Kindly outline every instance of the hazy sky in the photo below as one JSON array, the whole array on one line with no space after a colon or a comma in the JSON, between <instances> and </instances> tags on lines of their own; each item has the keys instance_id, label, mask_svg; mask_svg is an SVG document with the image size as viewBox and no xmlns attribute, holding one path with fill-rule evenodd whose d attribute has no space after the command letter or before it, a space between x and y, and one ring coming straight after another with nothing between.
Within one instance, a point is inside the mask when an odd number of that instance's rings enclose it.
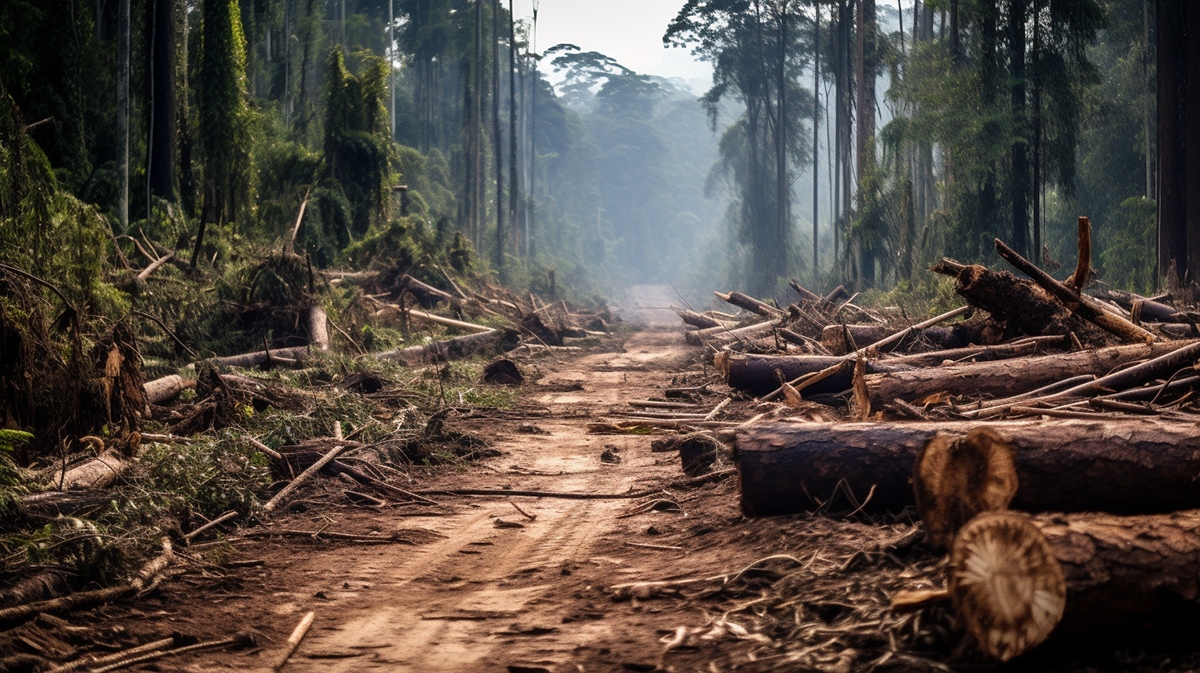
<instances>
[{"instance_id":1,"label":"hazy sky","mask_svg":"<svg viewBox=\"0 0 1200 673\"><path fill-rule=\"evenodd\" d=\"M614 58L623 65L644 74L684 78L698 95L711 84L711 68L705 63L696 61L686 49L663 48L662 37L669 23L684 4L684 0L540 0L537 47L540 52L558 43L573 43L585 51L598 51ZM531 17L533 0L514 0L514 12L518 18Z\"/></svg>"}]
</instances>

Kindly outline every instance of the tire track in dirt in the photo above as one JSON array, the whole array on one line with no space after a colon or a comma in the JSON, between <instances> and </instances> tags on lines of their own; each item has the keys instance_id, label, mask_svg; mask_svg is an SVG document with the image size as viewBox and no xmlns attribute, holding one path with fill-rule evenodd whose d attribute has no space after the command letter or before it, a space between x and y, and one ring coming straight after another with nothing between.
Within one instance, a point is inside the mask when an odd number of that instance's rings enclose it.
<instances>
[{"instance_id":1,"label":"tire track in dirt","mask_svg":"<svg viewBox=\"0 0 1200 673\"><path fill-rule=\"evenodd\" d=\"M564 621L572 601L559 590L566 575L582 564L602 566L614 577L640 575L643 569L595 553L595 541L614 528L615 516L630 504L623 500L564 500L520 498L518 504L537 519L529 522L506 501L475 499L467 512L440 519L430 527L448 537L423 547L396 547L368 563L350 569L346 582L371 586L371 590L331 593L331 603L318 612L319 628L314 628L289 665L290 671L450 671L503 670L510 664L545 667L551 671L572 663L572 652L591 643L604 643L612 628L603 621ZM505 453L491 463L516 464L530 471L563 472L563 476L496 476L521 481L519 488L618 494L638 487L638 479L667 473L650 456L646 437L588 435L583 410L601 416L607 408L628 399L649 396L667 377L664 371L684 355L679 332L643 331L630 336L623 353L596 353L556 367L540 384L581 383L582 390L542 394L537 400L555 412L536 422L550 435L515 435L498 439L493 445ZM602 465L598 455L608 446L618 448L623 460L619 465ZM308 594L302 589L276 611L294 614ZM521 523L524 528L497 528L496 520Z\"/></svg>"}]
</instances>

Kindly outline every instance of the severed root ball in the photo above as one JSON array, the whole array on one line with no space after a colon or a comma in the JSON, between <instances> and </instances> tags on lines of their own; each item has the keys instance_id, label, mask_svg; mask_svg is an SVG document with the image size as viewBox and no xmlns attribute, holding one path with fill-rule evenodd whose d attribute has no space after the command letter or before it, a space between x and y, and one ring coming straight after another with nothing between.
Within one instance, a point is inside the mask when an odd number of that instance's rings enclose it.
<instances>
[{"instance_id":1,"label":"severed root ball","mask_svg":"<svg viewBox=\"0 0 1200 673\"><path fill-rule=\"evenodd\" d=\"M1062 570L1045 538L1027 515L1013 512L988 512L980 515L967 524L956 537L951 552L948 584L955 611L982 651L1002 662L1008 661L1030 650L1046 640L1062 619L1066 600L1066 586Z\"/></svg>"},{"instance_id":2,"label":"severed root ball","mask_svg":"<svg viewBox=\"0 0 1200 673\"><path fill-rule=\"evenodd\" d=\"M518 366L512 360L505 358L498 358L489 363L484 369L482 381L489 384L508 385L518 385L524 382L524 376Z\"/></svg>"},{"instance_id":3,"label":"severed root ball","mask_svg":"<svg viewBox=\"0 0 1200 673\"><path fill-rule=\"evenodd\" d=\"M939 433L927 443L916 463L913 481L918 514L922 520L928 541L934 548L947 548L952 544L959 529L980 513L1006 509L1015 495L1018 485L1013 447L1007 439L992 429L977 427L961 438Z\"/></svg>"}]
</instances>

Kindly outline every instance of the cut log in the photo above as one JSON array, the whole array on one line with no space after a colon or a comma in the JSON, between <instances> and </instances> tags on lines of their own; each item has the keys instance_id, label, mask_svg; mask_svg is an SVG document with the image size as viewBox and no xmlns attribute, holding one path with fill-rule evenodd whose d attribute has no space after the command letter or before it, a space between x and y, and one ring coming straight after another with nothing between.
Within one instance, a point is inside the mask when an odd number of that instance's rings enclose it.
<instances>
[{"instance_id":1,"label":"cut log","mask_svg":"<svg viewBox=\"0 0 1200 673\"><path fill-rule=\"evenodd\" d=\"M820 301L822 297L805 288L796 280L794 279L789 280L789 287L798 294L803 301L812 303Z\"/></svg>"},{"instance_id":2,"label":"cut log","mask_svg":"<svg viewBox=\"0 0 1200 673\"><path fill-rule=\"evenodd\" d=\"M723 301L756 314L769 318L778 318L784 315L784 312L766 303L739 292L734 291L727 294L714 291L714 295Z\"/></svg>"},{"instance_id":3,"label":"cut log","mask_svg":"<svg viewBox=\"0 0 1200 673\"><path fill-rule=\"evenodd\" d=\"M461 303L459 299L448 293L433 287L409 275L405 274L398 279L396 295L399 296L405 293L412 295L423 308L430 309L443 301L454 305Z\"/></svg>"},{"instance_id":4,"label":"cut log","mask_svg":"<svg viewBox=\"0 0 1200 673\"><path fill-rule=\"evenodd\" d=\"M995 239L994 243L999 254L1012 265L1028 275L1038 284L1057 299L1073 313L1125 341L1135 343L1152 343L1157 339L1153 334L1114 314L1103 309L1097 300L1059 282L1011 249L999 239Z\"/></svg>"},{"instance_id":5,"label":"cut log","mask_svg":"<svg viewBox=\"0 0 1200 673\"><path fill-rule=\"evenodd\" d=\"M1146 629L1179 628L1181 615L1194 614L1200 597L1200 511L1190 510L1168 514L1124 517L1103 514L1045 515L1030 517L1014 512L985 513L966 525L954 543L949 570L949 588L957 613L983 651L1003 662L1036 647L1053 633L1076 634L1117 627L1128 633L1131 626Z\"/></svg>"},{"instance_id":6,"label":"cut log","mask_svg":"<svg viewBox=\"0 0 1200 673\"><path fill-rule=\"evenodd\" d=\"M484 333L493 331L493 328L473 323L465 322L412 309L407 310L409 316L431 323L478 333Z\"/></svg>"},{"instance_id":7,"label":"cut log","mask_svg":"<svg viewBox=\"0 0 1200 673\"><path fill-rule=\"evenodd\" d=\"M415 366L460 359L497 348L500 344L508 340L504 331L491 330L486 332L457 337L427 345L419 345L401 349L374 354L376 358L401 362L408 366Z\"/></svg>"},{"instance_id":8,"label":"cut log","mask_svg":"<svg viewBox=\"0 0 1200 673\"><path fill-rule=\"evenodd\" d=\"M983 328L981 324L969 324L962 323L949 327L933 326L921 329L916 329L886 346L882 350L892 351L915 343L919 345L924 342L938 349L964 348L981 340ZM822 330L821 343L833 355L843 355L875 345L894 335L894 329L883 325L871 324L869 325L828 325Z\"/></svg>"},{"instance_id":9,"label":"cut log","mask_svg":"<svg viewBox=\"0 0 1200 673\"><path fill-rule=\"evenodd\" d=\"M727 353L718 353L714 358L714 365L723 375L731 387L758 396L767 394L779 388L781 375L783 381L791 381L807 374L814 374L839 364L844 364L844 370L806 388L803 392L808 395L841 393L850 390L853 385L853 362L844 357L830 356L782 356L760 355L734 355ZM868 362L866 366L869 373L891 372L905 370L912 367L902 364L893 364L888 361Z\"/></svg>"},{"instance_id":10,"label":"cut log","mask_svg":"<svg viewBox=\"0 0 1200 673\"><path fill-rule=\"evenodd\" d=\"M1132 420L1126 421L1072 421L1043 424L1034 435L1023 429L1011 431L977 428L962 436L941 433L928 443L917 460L913 481L918 512L935 547L947 546L959 528L979 513L1010 508L1033 512L1060 511L1066 512L1099 511L1126 514L1160 513L1183 509L1200 508L1200 489L1195 489L1194 475L1200 474L1200 456L1195 449L1200 430L1187 424Z\"/></svg>"},{"instance_id":11,"label":"cut log","mask_svg":"<svg viewBox=\"0 0 1200 673\"><path fill-rule=\"evenodd\" d=\"M742 510L748 515L780 514L832 507L826 503L837 493L852 494L859 505L873 491L865 511L897 511L916 502L911 479L920 453L938 432L957 439L978 428L988 427L1013 446L1018 485L1010 507L1031 511L1106 511L1124 514L1153 513L1200 507L1200 492L1192 478L1200 472L1200 455L1195 448L1200 431L1191 425L1139 419L1093 421L1078 420L1020 421L983 424L978 422L852 423L833 424L779 423L748 426L737 430L734 455L741 480ZM837 508L853 509L858 505L840 501Z\"/></svg>"},{"instance_id":12,"label":"cut log","mask_svg":"<svg viewBox=\"0 0 1200 673\"><path fill-rule=\"evenodd\" d=\"M162 404L175 398L184 390L195 387L195 379L185 379L178 375L170 375L145 383L144 388L147 400L150 404Z\"/></svg>"},{"instance_id":13,"label":"cut log","mask_svg":"<svg viewBox=\"0 0 1200 673\"><path fill-rule=\"evenodd\" d=\"M1176 374L1182 368L1194 367L1196 362L1200 357L1200 341L1177 342L1150 345L1154 347L1165 346L1174 347L1170 351L1141 363L1115 372L1088 382L1081 383L1060 392L1056 392L1031 399L1022 399L1019 404L1026 406L1041 404L1064 399L1093 397L1099 394L1130 390L1161 377L1166 377ZM1002 400L991 403L991 408L985 408L975 412L963 412L968 415L972 414L981 415L1003 410L1008 401Z\"/></svg>"},{"instance_id":14,"label":"cut log","mask_svg":"<svg viewBox=\"0 0 1200 673\"><path fill-rule=\"evenodd\" d=\"M84 489L97 489L104 488L115 482L129 465L118 452L110 449L76 467L68 469L62 477L61 482L61 490Z\"/></svg>"},{"instance_id":15,"label":"cut log","mask_svg":"<svg viewBox=\"0 0 1200 673\"><path fill-rule=\"evenodd\" d=\"M703 345L710 342L715 345L734 342L749 339L755 339L769 335L777 326L776 322L768 321L734 329L730 329L724 326L704 329L685 333L685 340L691 345Z\"/></svg>"},{"instance_id":16,"label":"cut log","mask_svg":"<svg viewBox=\"0 0 1200 673\"><path fill-rule=\"evenodd\" d=\"M330 342L328 328L328 317L323 307L319 305L314 305L308 310L309 332L309 339L312 349L323 351L328 351Z\"/></svg>"},{"instance_id":17,"label":"cut log","mask_svg":"<svg viewBox=\"0 0 1200 673\"><path fill-rule=\"evenodd\" d=\"M934 548L948 548L961 528L980 512L1007 510L1019 487L1013 447L1004 436L992 429L983 427L970 430L964 437L940 433L931 438L917 459L913 480L916 505L928 540Z\"/></svg>"},{"instance_id":18,"label":"cut log","mask_svg":"<svg viewBox=\"0 0 1200 673\"><path fill-rule=\"evenodd\" d=\"M896 399L913 402L937 393L947 393L956 397L982 397L1005 398L1028 392L1079 375L1102 376L1121 366L1174 352L1186 346L1188 342L1165 342L1146 345L1141 344L1035 357L881 373L870 372L854 385L861 387L870 406L859 410L863 418Z\"/></svg>"},{"instance_id":19,"label":"cut log","mask_svg":"<svg viewBox=\"0 0 1200 673\"><path fill-rule=\"evenodd\" d=\"M699 329L707 329L717 327L721 327L725 324L715 319L690 310L677 310L678 315L685 324L693 326Z\"/></svg>"}]
</instances>

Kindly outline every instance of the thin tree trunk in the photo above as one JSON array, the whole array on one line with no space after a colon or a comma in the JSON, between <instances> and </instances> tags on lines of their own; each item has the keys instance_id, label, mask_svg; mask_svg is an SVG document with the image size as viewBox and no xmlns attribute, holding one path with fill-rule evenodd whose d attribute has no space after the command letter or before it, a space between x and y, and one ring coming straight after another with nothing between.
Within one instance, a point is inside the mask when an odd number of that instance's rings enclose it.
<instances>
[{"instance_id":1,"label":"thin tree trunk","mask_svg":"<svg viewBox=\"0 0 1200 673\"><path fill-rule=\"evenodd\" d=\"M1011 148L1012 196L1012 245L1019 254L1028 257L1029 235L1029 221L1028 204L1030 188L1029 169L1026 143L1023 132L1026 118L1025 48L1026 44L1025 31L1027 0L1009 0L1009 34L1010 64L1012 80L1011 99L1013 118L1017 128L1016 140Z\"/></svg>"},{"instance_id":2,"label":"thin tree trunk","mask_svg":"<svg viewBox=\"0 0 1200 673\"><path fill-rule=\"evenodd\" d=\"M130 8L130 0L119 0L118 17L117 128L119 186L118 217L123 232L128 229L129 223L130 117L130 51L131 47Z\"/></svg>"},{"instance_id":3,"label":"thin tree trunk","mask_svg":"<svg viewBox=\"0 0 1200 673\"><path fill-rule=\"evenodd\" d=\"M1186 35L1183 23L1184 14L1183 3L1170 0L1160 0L1156 3L1158 107L1158 188L1157 211L1158 233L1158 276L1163 279L1173 272L1181 279L1185 278L1189 270L1187 224L1188 206L1185 195L1186 175L1186 155L1184 147L1185 128L1183 116L1183 105L1187 82L1185 63L1181 57L1185 50Z\"/></svg>"},{"instance_id":4,"label":"thin tree trunk","mask_svg":"<svg viewBox=\"0 0 1200 673\"><path fill-rule=\"evenodd\" d=\"M173 202L177 197L176 173L177 117L176 90L176 22L176 0L154 0L151 4L152 17L151 76L151 129L148 153L148 194Z\"/></svg>"},{"instance_id":5,"label":"thin tree trunk","mask_svg":"<svg viewBox=\"0 0 1200 673\"><path fill-rule=\"evenodd\" d=\"M1041 192L1042 178L1041 174L1042 154L1042 118L1040 57L1041 49L1041 0L1035 0L1034 4L1033 81L1033 181L1031 195L1033 202L1033 226L1032 237L1033 241L1032 258L1036 260L1041 254L1042 249L1041 226Z\"/></svg>"},{"instance_id":6,"label":"thin tree trunk","mask_svg":"<svg viewBox=\"0 0 1200 673\"><path fill-rule=\"evenodd\" d=\"M513 0L509 0L509 117L510 190L510 220L516 226L521 200L519 178L517 124L516 57L517 45L515 31L515 17L513 13Z\"/></svg>"},{"instance_id":7,"label":"thin tree trunk","mask_svg":"<svg viewBox=\"0 0 1200 673\"><path fill-rule=\"evenodd\" d=\"M819 151L820 81L820 5L816 5L814 23L814 88L813 139L813 216L812 220L813 232L812 244L813 248L813 284L818 285L819 270Z\"/></svg>"},{"instance_id":8,"label":"thin tree trunk","mask_svg":"<svg viewBox=\"0 0 1200 673\"><path fill-rule=\"evenodd\" d=\"M493 0L492 7L493 18L492 25L493 96L492 105L495 162L496 167L496 263L501 285L507 281L504 265L505 238L504 173L503 150L500 111L500 54L499 45L500 41L499 18L501 11L501 0Z\"/></svg>"},{"instance_id":9,"label":"thin tree trunk","mask_svg":"<svg viewBox=\"0 0 1200 673\"><path fill-rule=\"evenodd\" d=\"M533 9L533 49L530 85L529 128L529 162L530 168L529 191L528 195L529 205L525 229L527 258L533 259L536 251L535 237L536 217L536 174L537 158L536 131L537 92L539 81L538 56L536 50L537 25L539 6L538 0L534 0Z\"/></svg>"}]
</instances>

